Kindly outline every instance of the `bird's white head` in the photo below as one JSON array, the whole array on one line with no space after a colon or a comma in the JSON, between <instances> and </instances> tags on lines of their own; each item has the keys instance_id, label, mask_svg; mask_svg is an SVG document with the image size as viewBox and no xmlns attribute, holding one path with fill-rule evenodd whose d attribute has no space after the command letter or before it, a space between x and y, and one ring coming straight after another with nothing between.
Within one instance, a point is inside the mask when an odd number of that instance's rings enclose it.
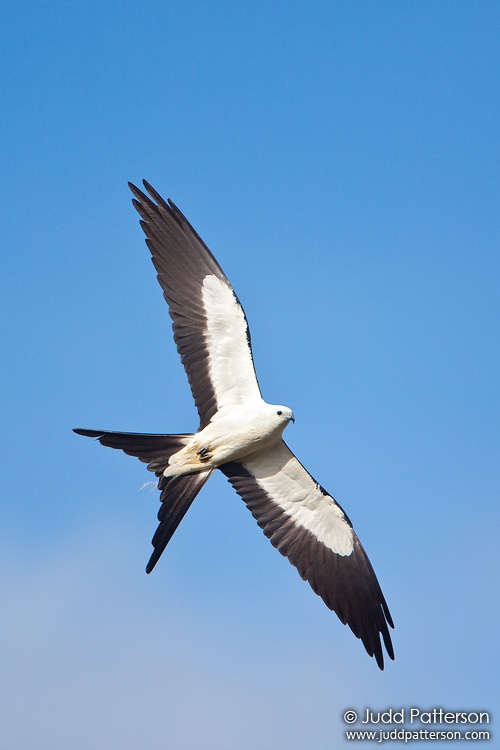
<instances>
[{"instance_id":1,"label":"bird's white head","mask_svg":"<svg viewBox=\"0 0 500 750\"><path fill-rule=\"evenodd\" d=\"M283 405L275 405L267 404L270 416L273 420L277 427L282 427L283 430L287 426L290 421L294 422L295 418L293 412L290 408Z\"/></svg>"}]
</instances>

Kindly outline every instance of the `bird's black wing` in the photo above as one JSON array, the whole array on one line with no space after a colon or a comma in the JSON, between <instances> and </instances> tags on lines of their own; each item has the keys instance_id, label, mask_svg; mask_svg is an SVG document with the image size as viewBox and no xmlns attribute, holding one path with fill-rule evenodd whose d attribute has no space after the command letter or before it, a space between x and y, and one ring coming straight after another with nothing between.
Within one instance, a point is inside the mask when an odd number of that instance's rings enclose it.
<instances>
[{"instance_id":1,"label":"bird's black wing","mask_svg":"<svg viewBox=\"0 0 500 750\"><path fill-rule=\"evenodd\" d=\"M392 619L377 579L369 560L349 520L339 505L309 474L284 443L280 442L276 447L255 454L241 463L229 463L220 467L243 500L272 544L297 568L302 578L308 581L313 589L363 643L368 654L374 657L382 670L384 662L380 635L391 660L394 656L388 625L393 627Z\"/></svg>"},{"instance_id":2,"label":"bird's black wing","mask_svg":"<svg viewBox=\"0 0 500 750\"><path fill-rule=\"evenodd\" d=\"M243 309L228 280L212 254L185 217L171 201L166 202L148 183L143 182L151 198L130 183L135 199L133 203L142 218L141 224L173 322L174 338L191 387L200 418L200 429L207 425L214 414L252 400L260 400L260 392L254 370L248 325Z\"/></svg>"}]
</instances>

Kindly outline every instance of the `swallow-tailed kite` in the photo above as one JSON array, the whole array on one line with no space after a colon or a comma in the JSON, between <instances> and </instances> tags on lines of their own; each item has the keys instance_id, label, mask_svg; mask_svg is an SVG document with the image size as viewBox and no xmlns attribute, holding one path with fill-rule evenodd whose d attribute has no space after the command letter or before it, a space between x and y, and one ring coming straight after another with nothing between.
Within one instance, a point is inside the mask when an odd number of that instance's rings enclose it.
<instances>
[{"instance_id":1,"label":"swallow-tailed kite","mask_svg":"<svg viewBox=\"0 0 500 750\"><path fill-rule=\"evenodd\" d=\"M215 469L222 471L239 494L270 541L298 570L299 574L364 644L366 650L383 670L382 636L388 655L394 657L388 626L394 627L391 616L373 569L347 516L333 498L312 477L283 442L282 433L294 416L290 407L266 403L262 398L254 369L248 324L242 307L222 269L203 241L172 201L165 202L149 184L143 182L150 197L131 184L133 203L141 217L141 224L173 322L174 338L189 381L200 419L199 431L193 434L165 435L140 434L76 429L77 434L97 438L102 445L118 449L137 457L159 478L160 500L159 525L152 541L154 550L146 569L151 572L192 502Z\"/></svg>"}]
</instances>

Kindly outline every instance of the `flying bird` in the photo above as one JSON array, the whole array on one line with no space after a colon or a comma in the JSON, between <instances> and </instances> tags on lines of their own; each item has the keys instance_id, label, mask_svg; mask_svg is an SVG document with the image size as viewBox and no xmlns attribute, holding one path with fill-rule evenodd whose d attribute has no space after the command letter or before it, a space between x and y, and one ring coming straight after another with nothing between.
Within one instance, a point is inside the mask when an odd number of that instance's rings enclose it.
<instances>
[{"instance_id":1,"label":"flying bird","mask_svg":"<svg viewBox=\"0 0 500 750\"><path fill-rule=\"evenodd\" d=\"M102 444L138 458L158 477L160 495L159 525L152 539L153 551L145 571L151 572L199 491L216 468L225 475L246 504L266 536L314 590L363 643L369 655L374 656L381 670L384 666L381 636L390 659L395 659L388 626L395 627L376 575L347 515L331 495L316 482L283 441L283 431L295 417L290 407L266 403L262 398L254 368L249 330L245 313L224 272L199 235L172 201L167 202L144 180L148 195L129 183L160 284L172 318L174 338L187 375L200 420L199 430L193 434L140 434L75 428L77 434L96 438Z\"/></svg>"}]
</instances>

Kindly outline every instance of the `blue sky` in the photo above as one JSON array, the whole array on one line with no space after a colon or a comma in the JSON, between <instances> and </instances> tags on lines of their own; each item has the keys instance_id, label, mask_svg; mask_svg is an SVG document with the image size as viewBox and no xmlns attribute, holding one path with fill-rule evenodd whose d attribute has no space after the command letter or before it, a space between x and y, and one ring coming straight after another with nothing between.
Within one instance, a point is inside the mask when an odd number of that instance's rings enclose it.
<instances>
[{"instance_id":1,"label":"blue sky","mask_svg":"<svg viewBox=\"0 0 500 750\"><path fill-rule=\"evenodd\" d=\"M331 748L343 744L343 710L411 706L494 711L498 672L499 330L499 4L492 2L243 2L43 3L22 1L3 8L1 153L3 234L2 422L1 589L2 736L9 750L121 749ZM381 674L360 644L275 551L221 475L205 486L151 577L144 575L158 504L144 465L71 434L72 426L179 433L197 429L196 411L170 333L170 321L125 183L145 178L182 208L213 251L236 289L249 318L259 379L265 399L292 406L297 420L285 437L302 462L346 509L375 567L395 621L396 660Z\"/></svg>"}]
</instances>

